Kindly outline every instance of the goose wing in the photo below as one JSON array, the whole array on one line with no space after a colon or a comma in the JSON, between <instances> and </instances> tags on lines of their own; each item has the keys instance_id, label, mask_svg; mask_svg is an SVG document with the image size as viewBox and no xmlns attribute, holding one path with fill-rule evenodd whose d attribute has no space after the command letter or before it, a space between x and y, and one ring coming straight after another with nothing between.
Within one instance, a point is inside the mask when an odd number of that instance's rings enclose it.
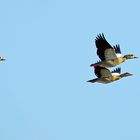
<instances>
[{"instance_id":1,"label":"goose wing","mask_svg":"<svg viewBox=\"0 0 140 140\"><path fill-rule=\"evenodd\" d=\"M114 49L117 56L117 57L121 57L121 52L120 45L118 44L112 47L114 48Z\"/></svg>"},{"instance_id":2,"label":"goose wing","mask_svg":"<svg viewBox=\"0 0 140 140\"><path fill-rule=\"evenodd\" d=\"M106 68L104 67L96 66L95 68L94 66L94 71L96 76L99 78L103 77L107 77L112 76L111 72Z\"/></svg>"},{"instance_id":3,"label":"goose wing","mask_svg":"<svg viewBox=\"0 0 140 140\"><path fill-rule=\"evenodd\" d=\"M121 72L121 68L117 68L111 72L113 76L114 75L119 75Z\"/></svg>"},{"instance_id":4,"label":"goose wing","mask_svg":"<svg viewBox=\"0 0 140 140\"><path fill-rule=\"evenodd\" d=\"M107 60L113 59L117 58L114 48L109 44L104 36L103 32L102 34L97 35L96 40L95 38L95 42L97 49L97 54L102 61Z\"/></svg>"}]
</instances>

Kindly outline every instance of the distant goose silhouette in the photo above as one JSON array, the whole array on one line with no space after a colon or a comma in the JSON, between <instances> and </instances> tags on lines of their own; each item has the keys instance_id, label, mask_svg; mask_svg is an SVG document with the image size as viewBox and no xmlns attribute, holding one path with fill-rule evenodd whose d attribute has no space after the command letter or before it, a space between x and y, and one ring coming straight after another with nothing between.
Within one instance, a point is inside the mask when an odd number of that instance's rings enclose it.
<instances>
[{"instance_id":1,"label":"distant goose silhouette","mask_svg":"<svg viewBox=\"0 0 140 140\"><path fill-rule=\"evenodd\" d=\"M0 56L0 61L5 61L6 59L5 58Z\"/></svg>"}]
</instances>

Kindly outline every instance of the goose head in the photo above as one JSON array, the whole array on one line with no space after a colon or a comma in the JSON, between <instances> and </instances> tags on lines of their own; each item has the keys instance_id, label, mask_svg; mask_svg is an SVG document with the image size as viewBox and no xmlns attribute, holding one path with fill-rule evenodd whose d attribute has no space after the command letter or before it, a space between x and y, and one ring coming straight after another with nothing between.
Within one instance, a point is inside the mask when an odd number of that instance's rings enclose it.
<instances>
[{"instance_id":1,"label":"goose head","mask_svg":"<svg viewBox=\"0 0 140 140\"><path fill-rule=\"evenodd\" d=\"M132 54L128 54L124 56L124 58L129 59L131 59L138 58L138 57Z\"/></svg>"},{"instance_id":2,"label":"goose head","mask_svg":"<svg viewBox=\"0 0 140 140\"><path fill-rule=\"evenodd\" d=\"M122 76L120 77L126 77L134 75L128 72L125 73L120 75Z\"/></svg>"}]
</instances>

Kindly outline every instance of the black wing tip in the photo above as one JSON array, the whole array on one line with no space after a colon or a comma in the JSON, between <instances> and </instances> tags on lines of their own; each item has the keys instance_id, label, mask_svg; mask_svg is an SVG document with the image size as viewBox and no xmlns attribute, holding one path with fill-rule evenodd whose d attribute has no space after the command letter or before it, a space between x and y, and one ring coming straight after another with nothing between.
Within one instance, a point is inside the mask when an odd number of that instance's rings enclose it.
<instances>
[{"instance_id":1,"label":"black wing tip","mask_svg":"<svg viewBox=\"0 0 140 140\"><path fill-rule=\"evenodd\" d=\"M112 73L118 72L116 73L121 73L121 68L119 67L112 71Z\"/></svg>"},{"instance_id":2,"label":"black wing tip","mask_svg":"<svg viewBox=\"0 0 140 140\"><path fill-rule=\"evenodd\" d=\"M114 48L119 48L120 46L121 45L118 44L114 45Z\"/></svg>"},{"instance_id":3,"label":"black wing tip","mask_svg":"<svg viewBox=\"0 0 140 140\"><path fill-rule=\"evenodd\" d=\"M101 34L97 34L95 41L100 39L104 39L105 41L105 38L104 33L99 33Z\"/></svg>"},{"instance_id":4,"label":"black wing tip","mask_svg":"<svg viewBox=\"0 0 140 140\"><path fill-rule=\"evenodd\" d=\"M118 44L114 46L113 47L116 53L121 53L120 45Z\"/></svg>"}]
</instances>

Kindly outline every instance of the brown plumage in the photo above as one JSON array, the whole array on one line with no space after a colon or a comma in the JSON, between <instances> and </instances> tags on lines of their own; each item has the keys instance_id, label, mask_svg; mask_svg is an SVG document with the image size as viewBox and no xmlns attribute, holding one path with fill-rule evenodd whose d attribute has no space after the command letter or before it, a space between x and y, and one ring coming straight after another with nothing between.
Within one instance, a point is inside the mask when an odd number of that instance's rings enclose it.
<instances>
[{"instance_id":1,"label":"brown plumage","mask_svg":"<svg viewBox=\"0 0 140 140\"><path fill-rule=\"evenodd\" d=\"M98 62L90 65L92 68L92 66L96 66L99 65L97 66L108 67L113 67L118 65L124 62L128 59L138 58L132 54L129 54L122 57L120 56L121 54L120 46L118 45L113 46L113 47L109 44L104 36L104 34L100 34L96 37L95 42L97 50L97 54L99 57L101 61Z\"/></svg>"},{"instance_id":2,"label":"brown plumage","mask_svg":"<svg viewBox=\"0 0 140 140\"><path fill-rule=\"evenodd\" d=\"M112 82L128 76L132 76L132 74L127 72L122 74L120 74L121 72L121 68L118 68L111 72L110 70L104 67L96 66L94 66L94 72L97 77L97 78L87 81L88 82L95 83L96 82L105 84L110 83Z\"/></svg>"}]
</instances>

